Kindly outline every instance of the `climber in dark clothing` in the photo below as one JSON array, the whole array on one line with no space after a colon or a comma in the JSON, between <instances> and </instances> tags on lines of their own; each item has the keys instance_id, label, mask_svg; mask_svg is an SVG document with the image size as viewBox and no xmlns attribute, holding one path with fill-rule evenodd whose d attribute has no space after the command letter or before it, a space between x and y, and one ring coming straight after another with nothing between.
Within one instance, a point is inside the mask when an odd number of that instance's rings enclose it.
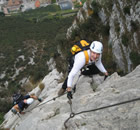
<instances>
[{"instance_id":1,"label":"climber in dark clothing","mask_svg":"<svg viewBox=\"0 0 140 130\"><path fill-rule=\"evenodd\" d=\"M39 101L40 103L42 100L43 99L36 97L38 96L32 95L25 95L27 96L23 96L21 100L16 104L14 105L11 111L15 114L18 112L22 114L24 114L21 112L31 104L33 103L34 99Z\"/></svg>"}]
</instances>

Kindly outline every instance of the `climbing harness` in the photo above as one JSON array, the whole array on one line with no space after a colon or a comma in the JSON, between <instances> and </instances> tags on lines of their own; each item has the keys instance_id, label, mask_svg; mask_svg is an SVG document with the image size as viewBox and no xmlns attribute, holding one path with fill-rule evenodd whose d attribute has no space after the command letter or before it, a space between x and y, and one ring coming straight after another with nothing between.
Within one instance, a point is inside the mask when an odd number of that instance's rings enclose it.
<instances>
[{"instance_id":1,"label":"climbing harness","mask_svg":"<svg viewBox=\"0 0 140 130\"><path fill-rule=\"evenodd\" d=\"M71 119L69 118L73 118L75 116L83 113L92 112L104 109L116 106L121 105L128 103L134 102L140 100L140 96L139 98L137 98L125 101L118 103L110 105L104 106L99 108L88 110L75 113L72 111L72 100L70 105L71 111L70 116L68 118L64 123L65 128L67 129L67 124L66 123Z\"/></svg>"}]
</instances>

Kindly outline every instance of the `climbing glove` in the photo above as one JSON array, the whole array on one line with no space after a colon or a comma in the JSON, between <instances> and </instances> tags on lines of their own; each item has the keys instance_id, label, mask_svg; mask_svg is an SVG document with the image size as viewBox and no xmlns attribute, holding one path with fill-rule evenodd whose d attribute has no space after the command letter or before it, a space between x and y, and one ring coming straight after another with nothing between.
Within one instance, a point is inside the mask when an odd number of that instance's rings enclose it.
<instances>
[{"instance_id":1,"label":"climbing glove","mask_svg":"<svg viewBox=\"0 0 140 130\"><path fill-rule=\"evenodd\" d=\"M73 97L72 96L72 92L70 91L67 92L67 97L68 99L72 99Z\"/></svg>"},{"instance_id":2,"label":"climbing glove","mask_svg":"<svg viewBox=\"0 0 140 130\"><path fill-rule=\"evenodd\" d=\"M40 98L37 99L39 100L37 101L42 102L42 99Z\"/></svg>"},{"instance_id":3,"label":"climbing glove","mask_svg":"<svg viewBox=\"0 0 140 130\"><path fill-rule=\"evenodd\" d=\"M105 81L106 79L108 76L109 75L105 75L104 78Z\"/></svg>"}]
</instances>

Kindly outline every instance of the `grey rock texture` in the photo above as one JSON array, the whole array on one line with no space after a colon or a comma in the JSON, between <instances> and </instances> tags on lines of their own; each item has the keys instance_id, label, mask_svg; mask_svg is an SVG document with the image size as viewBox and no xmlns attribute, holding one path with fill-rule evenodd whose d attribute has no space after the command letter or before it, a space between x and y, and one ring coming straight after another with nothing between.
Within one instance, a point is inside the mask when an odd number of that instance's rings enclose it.
<instances>
[{"instance_id":1,"label":"grey rock texture","mask_svg":"<svg viewBox=\"0 0 140 130\"><path fill-rule=\"evenodd\" d=\"M71 112L70 106L67 99L66 94L60 97L55 100L50 100L57 96L57 92L61 87L62 83L59 83L62 77L62 74L59 74L55 69L47 75L42 82L45 86L44 90L40 93L39 97L44 98L43 102L39 104L36 100L30 107L25 110L27 112L23 115L20 115L20 119L17 115L13 115L10 111L5 115L5 120L0 127L1 128L8 128L11 130L65 130L64 123L69 117ZM140 97L140 65L134 71L123 77L121 77L116 73L113 74L104 81L103 80L103 76L96 75L92 77L81 76L78 81L76 93L74 93L72 101L72 112L77 113L94 109L126 101ZM91 112L86 112L78 114L71 118L66 122L67 130L140 130L140 100L128 103L100 110ZM37 94L39 90L38 87L34 90ZM77 74L74 84L77 82L78 75Z\"/></svg>"}]
</instances>

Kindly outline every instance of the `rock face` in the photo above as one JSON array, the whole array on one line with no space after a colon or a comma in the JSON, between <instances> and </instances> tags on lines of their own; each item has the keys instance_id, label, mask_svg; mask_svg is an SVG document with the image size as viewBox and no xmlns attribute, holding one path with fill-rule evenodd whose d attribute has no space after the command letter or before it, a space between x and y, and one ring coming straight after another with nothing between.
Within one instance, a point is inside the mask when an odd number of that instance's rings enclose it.
<instances>
[{"instance_id":1,"label":"rock face","mask_svg":"<svg viewBox=\"0 0 140 130\"><path fill-rule=\"evenodd\" d=\"M79 113L72 118L71 118L66 122L67 130L127 130L140 130L140 100L116 106L96 111L92 112L88 112L80 113L78 112L86 111L114 104L133 99L140 97L140 65L134 71L123 77L121 77L116 73L113 74L104 81L103 80L103 76L96 75L92 77L82 76L79 78L76 91L73 96L72 103L72 112ZM59 74L55 69L47 75L42 82L45 86L45 87L39 96L44 99L42 103L34 102L30 107L25 110L26 111L25 115L20 115L20 117L13 115L10 110L5 116L5 121L1 124L0 128L8 128L11 130L25 130L23 129L30 130L65 130L64 122L69 118L71 111L70 106L67 101L68 101L66 94L54 100L52 99L57 96L57 92L61 87L62 83L59 82L63 79L61 74ZM39 89L38 87L32 92L38 93ZM77 82L78 76L77 74L74 84Z\"/></svg>"},{"instance_id":2,"label":"rock face","mask_svg":"<svg viewBox=\"0 0 140 130\"><path fill-rule=\"evenodd\" d=\"M105 25L109 24L109 33L108 46L112 48L113 57L119 69L123 70L126 74L126 72L131 72L134 68L134 64L131 60L133 59L130 59L130 55L138 53L139 56L140 50L140 45L137 44L140 42L139 34L140 35L139 27L140 23L140 1L136 0L131 1L123 0L97 0L87 0L84 4L82 9L78 12L77 16L72 26L68 29L67 34L67 38L70 38L74 29L79 28L79 24L81 24L85 22L89 17L90 19L90 13L88 13L89 9L94 11L94 7L93 9L92 4L93 1L97 3L100 7L98 14L101 20L103 25ZM102 36L102 32L100 35ZM98 39L101 40L103 39Z\"/></svg>"}]
</instances>

